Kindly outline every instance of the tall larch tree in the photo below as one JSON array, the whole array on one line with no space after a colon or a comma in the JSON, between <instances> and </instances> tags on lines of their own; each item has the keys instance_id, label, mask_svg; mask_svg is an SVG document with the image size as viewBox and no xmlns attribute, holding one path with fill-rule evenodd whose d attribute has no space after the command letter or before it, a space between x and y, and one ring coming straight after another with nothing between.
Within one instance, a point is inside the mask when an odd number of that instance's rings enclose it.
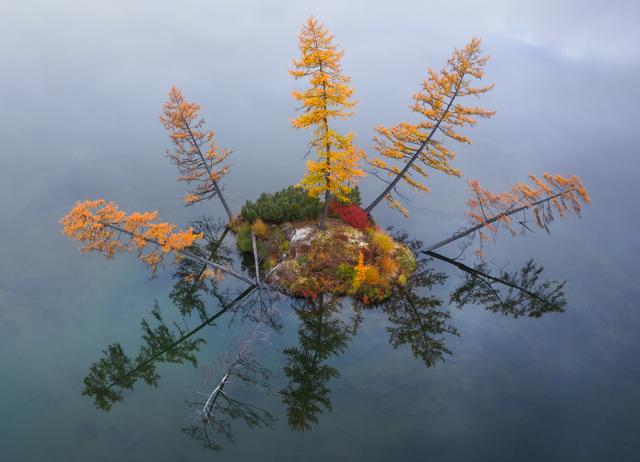
<instances>
[{"instance_id":1,"label":"tall larch tree","mask_svg":"<svg viewBox=\"0 0 640 462\"><path fill-rule=\"evenodd\" d=\"M423 81L421 90L413 96L414 103L410 108L423 119L417 123L403 122L391 128L377 126L374 142L381 157L372 159L369 162L377 176L387 183L387 188L364 209L369 213L385 198L391 207L399 209L405 216L409 213L393 195L401 181L420 191L428 192L429 188L422 182L428 175L428 169L434 169L453 176L461 176L461 172L450 165L450 161L455 158L455 152L444 145L444 139L449 139L457 142L469 144L471 139L459 132L462 127L476 125L478 118L490 118L495 112L472 106L466 106L460 103L461 99L467 97L478 97L492 89L493 85L473 86L471 81L482 79L488 56L482 56L479 39L474 38L461 50L455 50L445 66L439 72L429 68L427 79Z\"/></svg>"},{"instance_id":2,"label":"tall larch tree","mask_svg":"<svg viewBox=\"0 0 640 462\"><path fill-rule=\"evenodd\" d=\"M307 171L299 184L313 197L324 195L324 208L320 223L321 229L325 229L329 203L332 197L345 201L355 182L365 172L359 167L364 155L362 150L354 146L352 131L345 135L339 134L331 123L334 119L346 118L352 115L355 103L351 98L354 90L349 86L350 78L342 74L341 60L344 54L334 43L334 38L323 24L312 17L307 20L300 33L298 41L301 54L300 58L294 61L294 69L289 72L297 79L309 78L310 87L304 91L293 93L294 98L302 103L301 114L291 122L295 128L313 128L312 148L316 153L316 160L307 160Z\"/></svg>"},{"instance_id":3,"label":"tall larch tree","mask_svg":"<svg viewBox=\"0 0 640 462\"><path fill-rule=\"evenodd\" d=\"M169 132L174 148L167 153L169 157L177 167L179 172L179 180L196 185L191 192L183 197L187 204L192 204L218 196L230 220L232 219L232 213L223 195L219 181L229 170L228 165L221 165L232 151L216 146L214 140L215 132L211 130L204 130L205 120L199 116L200 106L196 103L188 103L179 89L173 86L169 93L169 99L164 105L160 121Z\"/></svg>"}]
</instances>

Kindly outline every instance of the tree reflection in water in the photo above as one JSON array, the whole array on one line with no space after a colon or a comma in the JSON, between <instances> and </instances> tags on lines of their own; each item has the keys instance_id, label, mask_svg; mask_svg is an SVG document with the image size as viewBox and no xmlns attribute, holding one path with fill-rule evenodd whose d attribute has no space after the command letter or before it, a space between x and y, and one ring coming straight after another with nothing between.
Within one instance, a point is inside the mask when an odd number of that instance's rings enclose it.
<instances>
[{"instance_id":1,"label":"tree reflection in water","mask_svg":"<svg viewBox=\"0 0 640 462\"><path fill-rule=\"evenodd\" d=\"M321 295L314 300L293 303L293 308L300 322L298 330L298 345L284 350L285 361L284 372L289 381L288 385L281 391L282 400L287 408L288 423L294 430L309 430L312 424L318 424L318 415L322 413L324 408L331 410L330 390L328 386L330 379L339 377L338 369L327 364L327 360L344 352L356 326L357 321L347 324L336 316L341 312L342 302L341 298L328 295Z\"/></svg>"},{"instance_id":2,"label":"tree reflection in water","mask_svg":"<svg viewBox=\"0 0 640 462\"><path fill-rule=\"evenodd\" d=\"M236 388L242 386L260 387L269 391L269 379L272 373L258 363L252 350L252 345L260 340L261 335L268 339L268 335L255 330L228 350L233 351L220 360L220 365L211 371L210 377L219 377L213 383L209 379L210 392L205 394L196 392L197 398L187 400L187 404L196 411L197 417L191 425L182 428L182 432L203 443L205 448L218 451L223 447L215 441L215 434L221 435L229 441L233 441L232 429L232 422L237 419L244 422L249 428L262 427L272 427L276 419L268 411L258 406L242 401L231 396L228 391L230 387Z\"/></svg>"},{"instance_id":3,"label":"tree reflection in water","mask_svg":"<svg viewBox=\"0 0 640 462\"><path fill-rule=\"evenodd\" d=\"M430 260L418 253L423 244L419 241L409 241L405 235L400 235L396 237L402 240L417 255L416 262L416 269L404 286L393 288L391 296L376 306L384 312L389 320L390 326L386 329L389 334L389 342L395 348L405 345L409 346L414 356L422 360L427 367L432 367L438 360L443 360L444 354L451 354L450 350L445 347L445 334L458 335L458 331L448 323L450 316L449 311L441 309L443 301L437 296L433 295L433 290L436 285L441 285L446 281L447 277L445 273L435 271L429 264Z\"/></svg>"},{"instance_id":4,"label":"tree reflection in water","mask_svg":"<svg viewBox=\"0 0 640 462\"><path fill-rule=\"evenodd\" d=\"M404 241L417 255L417 269L403 286L394 288L390 297L377 305L364 305L357 301L352 301L353 316L349 319L343 308L343 299L325 293L315 299L293 300L291 306L299 320L297 344L283 350L284 372L287 383L280 391L289 426L296 431L306 431L318 424L322 412L332 410L330 382L340 376L337 368L328 362L345 352L363 317L368 311L379 310L388 318L389 343L395 348L406 347L429 368L452 354L446 345L448 336L460 336L459 332L450 322L450 310L436 294L435 288L444 284L448 275L433 268L433 259L443 261L464 272L464 278L451 294L449 302L460 308L467 304L482 305L489 311L518 318L522 316L539 317L546 313L563 311L566 303L562 290L564 282L541 280L542 267L530 260L520 271L490 273L485 264L470 267L457 260L432 252L421 252L422 242L409 240L406 235L398 234L395 239ZM198 367L197 354L205 341L197 334L229 311L235 320L253 322L272 332L280 331L281 323L273 303L264 304L265 297L252 286L237 294L222 290L215 278L205 277L205 266L185 259L181 261L174 275L176 281L170 296L182 318L182 322L166 323L156 301L151 312L154 322L142 320L141 348L136 356L128 356L119 342L105 347L103 357L92 365L86 378L83 394L93 397L97 408L108 411L140 380L156 387L160 378L156 367L157 363L189 363ZM214 451L220 449L215 433L232 442L232 421L242 421L250 427L271 427L275 420L268 411L236 399L228 390L240 384L266 389L271 373L261 365L256 357L244 347L238 347L233 355L226 354L223 366L217 369L218 381L210 383L210 392L186 401L198 411L199 418L181 430ZM222 263L231 261L233 252L222 243L229 229L206 218L195 223L196 232L204 232L206 243L191 250L198 255ZM189 319L197 315L199 323L190 330L186 327ZM210 311L209 305L216 305L216 311ZM244 340L245 345L252 344L252 339Z\"/></svg>"}]
</instances>

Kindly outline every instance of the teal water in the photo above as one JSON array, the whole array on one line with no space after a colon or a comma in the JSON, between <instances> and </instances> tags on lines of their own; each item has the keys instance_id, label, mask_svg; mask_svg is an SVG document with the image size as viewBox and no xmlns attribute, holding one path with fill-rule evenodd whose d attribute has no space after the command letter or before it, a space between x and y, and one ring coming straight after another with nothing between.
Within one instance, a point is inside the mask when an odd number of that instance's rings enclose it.
<instances>
[{"instance_id":1,"label":"teal water","mask_svg":"<svg viewBox=\"0 0 640 462\"><path fill-rule=\"evenodd\" d=\"M531 47L490 29L490 17L480 16L476 29L469 12L460 28L423 43L407 32L415 21L378 5L352 25L359 6L327 7L312 2L294 6L244 4L217 8L189 3L176 13L171 5L27 4L5 6L0 84L0 340L0 459L9 461L142 460L172 461L227 460L349 460L636 461L640 407L639 328L637 260L638 133L635 127L638 59L592 56L567 60L550 46ZM230 421L233 441L214 433L221 450L213 451L182 430L196 423L196 411L187 403L210 391L233 348L258 324L228 312L197 334L207 342L195 354L198 365L159 363L157 387L138 381L108 413L95 407L92 397L82 395L83 381L108 344L117 342L133 357L144 343L140 326L157 301L166 322L188 330L201 323L197 313L183 319L169 297L174 283L170 266L153 280L133 255L106 261L98 255L80 255L77 244L61 235L58 221L78 200L105 196L127 210L157 209L163 218L183 225L206 213L222 218L222 209L214 201L187 209L178 200L185 191L163 154L169 143L156 118L169 86L174 83L200 103L210 125L219 132L219 143L234 149L232 171L224 182L230 204L237 211L244 201L296 182L303 171L306 136L288 127L295 106L289 95L294 86L285 71L295 51L297 27L311 9L324 19L347 49L344 70L352 76L361 103L351 125L366 149L375 123L393 123L407 117L406 104L428 65L437 66L453 47L475 33L483 35L486 49L494 56L487 78L498 86L485 103L499 114L470 131L475 144L460 149L458 165L468 178L478 178L493 189L504 189L529 174L547 170L579 174L594 199L583 215L553 222L551 236L541 232L514 238L504 235L486 249L492 264L516 270L532 257L545 268L545 279L566 281L566 311L534 318L491 312L476 304L458 309L447 300L464 275L445 263L431 262L431 269L448 274L447 280L419 293L442 300L441 310L451 331L433 335L447 351L430 365L405 344L394 347L388 328L396 326L383 308L365 309L354 333L354 309L348 301L325 318L327 340L304 346L300 333L317 333L318 321L301 316L290 299L276 302L282 327L251 347L254 360L270 372L269 389L231 382L228 395L270 412L272 426L251 428L238 419ZM464 225L465 181L433 175L428 196L410 195L410 221L382 206L374 212L378 223L407 231L411 238L434 243ZM323 400L306 426L290 419L291 405L281 392L293 383L290 366L297 351L302 372L309 364L308 354L329 378L321 384ZM361 186L365 203L381 186L369 177ZM388 17L401 32L382 38L378 31ZM209 314L219 310L216 300L206 299ZM225 280L222 289L243 290L242 286ZM451 257L459 253L456 245L441 251ZM612 87L625 97L611 98ZM415 49L403 47L412 38Z\"/></svg>"}]
</instances>

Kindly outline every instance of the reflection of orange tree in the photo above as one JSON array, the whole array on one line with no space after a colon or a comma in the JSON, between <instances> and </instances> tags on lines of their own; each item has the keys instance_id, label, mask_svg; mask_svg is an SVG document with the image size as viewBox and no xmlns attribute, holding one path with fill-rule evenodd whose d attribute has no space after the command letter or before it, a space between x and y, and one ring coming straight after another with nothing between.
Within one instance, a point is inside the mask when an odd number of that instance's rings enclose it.
<instances>
[{"instance_id":1,"label":"reflection of orange tree","mask_svg":"<svg viewBox=\"0 0 640 462\"><path fill-rule=\"evenodd\" d=\"M459 335L458 330L451 324L449 311L442 308L442 299L435 294L435 288L443 284L448 276L444 273L435 271L426 255L446 261L465 273L465 277L450 295L450 301L460 307L471 304L482 306L489 311L516 318L524 316L536 318L548 313L563 312L566 302L563 291L564 282L542 279L543 268L530 259L520 270L511 273L504 271L492 276L485 262L472 267L434 252L421 252L422 242L408 240L406 235L399 234L395 238L403 242L417 254L416 268L404 285L394 287L389 297L380 303L369 305L368 309L380 308L387 316L390 324L387 328L390 343L395 348L408 345L415 357L420 359L429 367L444 359L445 355L452 353L446 346L446 335Z\"/></svg>"}]
</instances>

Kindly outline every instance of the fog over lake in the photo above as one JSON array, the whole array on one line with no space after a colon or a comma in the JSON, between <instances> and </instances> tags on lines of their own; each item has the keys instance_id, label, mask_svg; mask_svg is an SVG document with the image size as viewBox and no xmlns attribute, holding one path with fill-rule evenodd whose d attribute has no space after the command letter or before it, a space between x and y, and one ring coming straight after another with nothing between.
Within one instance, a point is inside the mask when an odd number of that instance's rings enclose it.
<instances>
[{"instance_id":1,"label":"fog over lake","mask_svg":"<svg viewBox=\"0 0 640 462\"><path fill-rule=\"evenodd\" d=\"M640 376L638 237L640 76L640 2L465 1L183 1L1 1L0 6L0 323L0 459L9 461L142 460L350 460L633 461L639 452ZM225 217L216 199L187 208L180 201L186 189L165 154L171 144L158 118L170 86L177 85L189 100L197 101L219 144L233 150L230 173L222 180L231 208L237 212L245 201L297 182L302 177L310 133L290 127L298 103L290 95L305 84L289 76L301 25L311 13L323 22L344 50L343 71L351 77L358 105L354 116L339 125L356 133L356 143L373 156L374 125L416 120L408 107L429 67L440 69L455 48L478 36L490 58L483 81L497 85L480 103L497 114L466 130L472 145L455 147L462 180L434 172L429 178L430 194L418 194L403 187L412 217L408 220L382 203L373 213L381 227L393 226L428 244L441 240L465 225L466 179L477 179L490 190L503 191L532 174L555 173L579 175L594 200L581 215L554 221L549 235L540 230L513 238L504 232L485 248L491 265L515 271L532 257L545 268L544 278L566 281L566 312L514 319L473 305L459 309L446 302L463 275L440 261L432 265L450 276L436 291L459 335L444 335L449 354L429 368L404 345L394 349L388 340L388 317L380 310L368 312L344 351L326 361L340 373L329 381L331 409L325 408L309 431L291 429L279 392L286 384L283 351L297 344L301 322L287 299L278 303L284 327L257 356L273 374L271 393L247 388L240 395L270 411L277 420L273 429L233 425L233 442L222 441L222 451L213 453L179 430L195 416L185 404L189 389L207 390L204 366L213 364L241 328L228 317L201 332L207 343L198 354L199 366L160 364L157 388L141 382L107 413L82 394L84 377L109 343L119 342L132 353L140 347L140 324L157 301L168 321L184 322L168 298L174 282L170 265L155 280L133 255L107 260L96 254L80 255L78 243L62 235L58 221L79 200L105 197L126 210L158 210L162 218L182 226L204 214ZM370 175L360 185L365 204L380 192L383 184ZM336 318L346 322L352 312L348 302ZM454 257L459 249L454 245L441 251Z\"/></svg>"}]
</instances>

